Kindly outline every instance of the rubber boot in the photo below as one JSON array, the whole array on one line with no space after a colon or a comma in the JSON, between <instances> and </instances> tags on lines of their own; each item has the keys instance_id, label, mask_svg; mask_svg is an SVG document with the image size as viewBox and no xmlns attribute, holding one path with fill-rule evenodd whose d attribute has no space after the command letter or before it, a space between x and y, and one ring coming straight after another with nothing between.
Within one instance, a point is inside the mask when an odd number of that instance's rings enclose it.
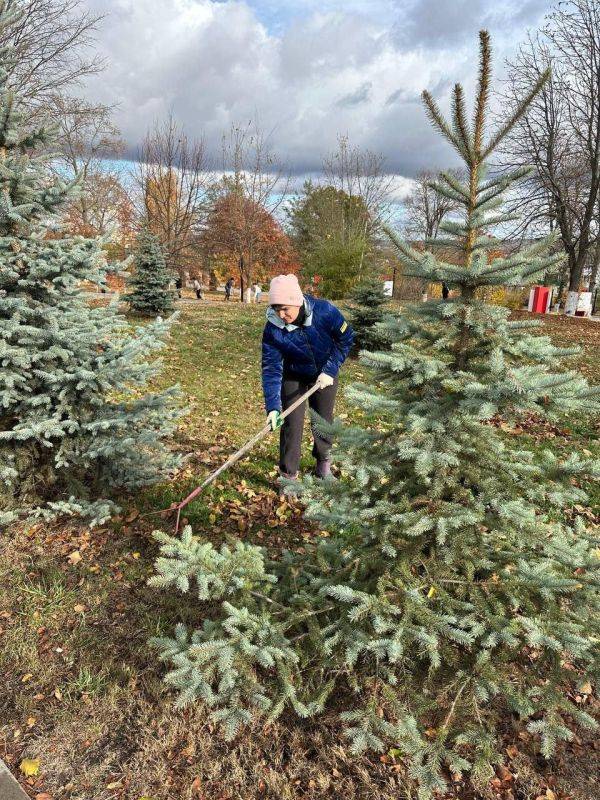
<instances>
[{"instance_id":1,"label":"rubber boot","mask_svg":"<svg viewBox=\"0 0 600 800\"><path fill-rule=\"evenodd\" d=\"M315 472L315 476L320 479L330 478L334 478L331 471L331 460L326 460L324 461L318 461L316 465Z\"/></svg>"},{"instance_id":2,"label":"rubber boot","mask_svg":"<svg viewBox=\"0 0 600 800\"><path fill-rule=\"evenodd\" d=\"M298 472L291 474L285 472L280 469L279 468L279 473L280 477L289 480L298 480Z\"/></svg>"}]
</instances>

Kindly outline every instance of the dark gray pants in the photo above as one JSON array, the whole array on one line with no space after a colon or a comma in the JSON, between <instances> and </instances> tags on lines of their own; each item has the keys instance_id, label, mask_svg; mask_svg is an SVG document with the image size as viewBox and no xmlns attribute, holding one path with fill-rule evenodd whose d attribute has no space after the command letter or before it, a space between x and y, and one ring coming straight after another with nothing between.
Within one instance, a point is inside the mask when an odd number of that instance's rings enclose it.
<instances>
[{"instance_id":1,"label":"dark gray pants","mask_svg":"<svg viewBox=\"0 0 600 800\"><path fill-rule=\"evenodd\" d=\"M280 433L280 470L289 475L297 474L300 463L302 438L306 401L284 420ZM309 407L329 422L333 422L333 413L338 384L337 376L332 385L316 392L308 399ZM288 378L284 378L282 382L282 390L281 394L283 410L287 409L291 404L314 385L314 381L307 381ZM329 457L332 442L330 438L319 434L311 424L314 442L312 453L318 462L326 461Z\"/></svg>"}]
</instances>

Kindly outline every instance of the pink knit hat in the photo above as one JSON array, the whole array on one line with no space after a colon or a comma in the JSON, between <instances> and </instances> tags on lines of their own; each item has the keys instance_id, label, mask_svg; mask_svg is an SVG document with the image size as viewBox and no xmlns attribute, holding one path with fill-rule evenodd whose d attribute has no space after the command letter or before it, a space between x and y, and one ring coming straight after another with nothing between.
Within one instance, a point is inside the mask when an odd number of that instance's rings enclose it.
<instances>
[{"instance_id":1,"label":"pink knit hat","mask_svg":"<svg viewBox=\"0 0 600 800\"><path fill-rule=\"evenodd\" d=\"M273 278L270 283L269 296L269 305L281 305L302 306L304 302L303 294L296 275L290 274L286 275L279 275Z\"/></svg>"}]
</instances>

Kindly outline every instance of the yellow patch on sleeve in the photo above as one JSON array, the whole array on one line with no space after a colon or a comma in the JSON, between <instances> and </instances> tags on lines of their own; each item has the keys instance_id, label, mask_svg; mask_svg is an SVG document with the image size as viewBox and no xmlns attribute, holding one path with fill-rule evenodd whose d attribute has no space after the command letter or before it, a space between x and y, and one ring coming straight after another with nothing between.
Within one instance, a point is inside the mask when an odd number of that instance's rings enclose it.
<instances>
[{"instance_id":1,"label":"yellow patch on sleeve","mask_svg":"<svg viewBox=\"0 0 600 800\"><path fill-rule=\"evenodd\" d=\"M346 321L344 321L340 329L341 333L344 333L348 326Z\"/></svg>"}]
</instances>

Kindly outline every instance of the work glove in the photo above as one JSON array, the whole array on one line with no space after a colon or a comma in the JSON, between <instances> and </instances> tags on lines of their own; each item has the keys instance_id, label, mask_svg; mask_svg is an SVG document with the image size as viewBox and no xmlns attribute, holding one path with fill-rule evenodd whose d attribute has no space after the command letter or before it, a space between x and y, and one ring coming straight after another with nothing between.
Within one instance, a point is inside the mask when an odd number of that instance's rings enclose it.
<instances>
[{"instance_id":1,"label":"work glove","mask_svg":"<svg viewBox=\"0 0 600 800\"><path fill-rule=\"evenodd\" d=\"M325 373L320 373L316 381L316 384L320 390L330 386L334 383L334 378L329 375Z\"/></svg>"},{"instance_id":2,"label":"work glove","mask_svg":"<svg viewBox=\"0 0 600 800\"><path fill-rule=\"evenodd\" d=\"M281 418L281 412L277 410L273 410L267 414L267 420L273 432L282 426L283 422Z\"/></svg>"}]
</instances>

